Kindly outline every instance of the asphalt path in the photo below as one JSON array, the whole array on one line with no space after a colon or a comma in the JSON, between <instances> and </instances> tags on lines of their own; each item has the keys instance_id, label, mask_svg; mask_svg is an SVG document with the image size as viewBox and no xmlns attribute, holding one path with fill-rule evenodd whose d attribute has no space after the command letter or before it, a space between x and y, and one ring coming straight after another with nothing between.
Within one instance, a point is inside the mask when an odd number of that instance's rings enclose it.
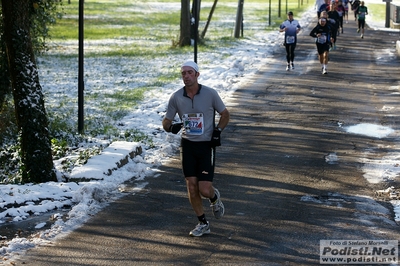
<instances>
[{"instance_id":1,"label":"asphalt path","mask_svg":"<svg viewBox=\"0 0 400 266\"><path fill-rule=\"evenodd\" d=\"M331 52L327 75L322 75L313 40L309 35L310 28L306 28L299 36L294 71L286 71L284 48L278 50L249 82L235 92L228 106L231 113L231 122L222 135L224 144L218 149L215 185L219 189L226 208L226 215L220 221L213 218L206 199L204 204L211 226L211 234L196 239L187 235L198 221L189 204L178 157L160 168L162 175L145 179L148 184L140 193L130 193L110 205L77 230L47 246L33 249L14 261L15 265L245 265L319 265L319 242L325 239L350 239L354 240L373 239L400 239L399 228L388 203L371 201L375 191L398 182L369 184L364 177L359 159L368 151L376 158L381 158L388 152L397 149L398 137L376 138L347 133L343 127L360 123L382 124L399 130L399 97L392 88L399 88L399 59L379 55L394 51L400 33L366 30L364 40L356 32L355 21L350 21L338 38L337 49ZM333 153L340 159L335 163L328 163L325 157Z\"/></svg>"}]
</instances>

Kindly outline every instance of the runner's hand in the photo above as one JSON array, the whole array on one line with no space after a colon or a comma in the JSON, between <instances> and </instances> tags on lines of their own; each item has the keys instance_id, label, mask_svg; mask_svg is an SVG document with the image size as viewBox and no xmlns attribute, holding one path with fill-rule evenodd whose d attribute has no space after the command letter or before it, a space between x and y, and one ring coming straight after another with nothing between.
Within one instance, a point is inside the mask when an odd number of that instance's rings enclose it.
<instances>
[{"instance_id":1,"label":"runner's hand","mask_svg":"<svg viewBox=\"0 0 400 266\"><path fill-rule=\"evenodd\" d=\"M214 129L211 140L211 145L212 147L221 146L221 139L220 134L221 136L221 131L217 129Z\"/></svg>"},{"instance_id":2,"label":"runner's hand","mask_svg":"<svg viewBox=\"0 0 400 266\"><path fill-rule=\"evenodd\" d=\"M173 133L173 134L177 134L181 129L183 125L183 123L174 123L176 124L171 124L170 129L169 127L169 131Z\"/></svg>"}]
</instances>

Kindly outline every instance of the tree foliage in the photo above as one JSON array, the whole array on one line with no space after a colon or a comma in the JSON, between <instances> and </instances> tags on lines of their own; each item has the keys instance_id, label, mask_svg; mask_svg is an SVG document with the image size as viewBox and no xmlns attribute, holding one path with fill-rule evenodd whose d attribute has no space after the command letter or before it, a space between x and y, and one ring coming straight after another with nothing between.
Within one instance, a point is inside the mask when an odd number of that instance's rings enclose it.
<instances>
[{"instance_id":1,"label":"tree foliage","mask_svg":"<svg viewBox=\"0 0 400 266\"><path fill-rule=\"evenodd\" d=\"M47 115L45 111L44 103L44 99L39 81L34 52L34 45L38 50L44 47L45 38L41 39L35 34L46 32L46 26L33 24L40 23L36 19L41 16L40 7L38 2L22 0L2 0L2 40L5 44L8 63L9 80L13 94L15 109L15 114L19 135L22 183L32 182L37 183L51 181L57 181L55 174L51 150L51 144L49 136ZM47 1L40 2L45 5Z\"/></svg>"},{"instance_id":2,"label":"tree foliage","mask_svg":"<svg viewBox=\"0 0 400 266\"><path fill-rule=\"evenodd\" d=\"M49 26L55 23L57 18L61 17L61 13L57 11L63 2L56 0L26 0L29 5L27 14L30 19L30 32L34 53L40 53L46 50L46 41L49 37ZM10 75L8 71L8 63L6 53L6 49L4 37L4 27L3 20L1 17L0 22L0 113L2 109L7 96L11 94L10 79ZM0 7L0 14L3 18L3 9L1 4Z\"/></svg>"},{"instance_id":3,"label":"tree foliage","mask_svg":"<svg viewBox=\"0 0 400 266\"><path fill-rule=\"evenodd\" d=\"M29 14L31 18L31 28L30 26L33 49L36 54L45 50L46 50L46 40L50 38L49 31L49 26L56 23L56 19L61 17L61 12L57 12L62 4L62 2L58 0L30 0L32 3L32 7Z\"/></svg>"}]
</instances>

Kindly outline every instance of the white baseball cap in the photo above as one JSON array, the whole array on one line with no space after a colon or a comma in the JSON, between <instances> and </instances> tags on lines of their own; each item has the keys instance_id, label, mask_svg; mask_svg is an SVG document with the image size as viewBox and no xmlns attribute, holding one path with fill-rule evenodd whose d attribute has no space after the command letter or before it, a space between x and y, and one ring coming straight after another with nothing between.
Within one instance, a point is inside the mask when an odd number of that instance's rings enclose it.
<instances>
[{"instance_id":1,"label":"white baseball cap","mask_svg":"<svg viewBox=\"0 0 400 266\"><path fill-rule=\"evenodd\" d=\"M199 72L199 68L197 64L193 61L187 61L181 66L183 67L187 66L191 67L197 72Z\"/></svg>"}]
</instances>

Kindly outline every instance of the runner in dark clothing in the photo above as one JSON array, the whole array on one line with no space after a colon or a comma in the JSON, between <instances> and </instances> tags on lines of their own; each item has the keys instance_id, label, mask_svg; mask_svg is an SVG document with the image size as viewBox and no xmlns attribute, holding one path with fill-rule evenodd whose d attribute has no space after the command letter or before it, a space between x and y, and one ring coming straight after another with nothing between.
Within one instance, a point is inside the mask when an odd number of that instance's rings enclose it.
<instances>
[{"instance_id":1,"label":"runner in dark clothing","mask_svg":"<svg viewBox=\"0 0 400 266\"><path fill-rule=\"evenodd\" d=\"M332 49L335 50L336 48L336 43L337 35L339 28L339 24L340 16L338 12L337 11L337 4L334 2L333 1L330 9L331 10L327 12L328 18L328 26L330 26L332 31L332 35L333 40L331 44L332 45Z\"/></svg>"},{"instance_id":2,"label":"runner in dark clothing","mask_svg":"<svg viewBox=\"0 0 400 266\"><path fill-rule=\"evenodd\" d=\"M329 5L329 0L324 0L324 2L318 9L318 20L320 17L321 12L325 11L329 11L330 6Z\"/></svg>"},{"instance_id":3,"label":"runner in dark clothing","mask_svg":"<svg viewBox=\"0 0 400 266\"><path fill-rule=\"evenodd\" d=\"M353 0L353 2L351 2L351 8L354 13L354 16L356 22L357 20L357 11L360 4L360 1L358 0Z\"/></svg>"},{"instance_id":4,"label":"runner in dark clothing","mask_svg":"<svg viewBox=\"0 0 400 266\"><path fill-rule=\"evenodd\" d=\"M321 17L319 20L318 25L310 32L310 36L316 38L316 43L319 60L321 64L322 70L322 74L327 74L328 57L329 55L330 42L333 41L331 37L332 30L331 29L327 24L327 22L326 18Z\"/></svg>"},{"instance_id":5,"label":"runner in dark clothing","mask_svg":"<svg viewBox=\"0 0 400 266\"><path fill-rule=\"evenodd\" d=\"M345 5L344 7L342 1L339 1L337 7L336 11L338 12L339 16L339 26L338 33L343 33L343 25L344 17L346 13Z\"/></svg>"}]
</instances>

